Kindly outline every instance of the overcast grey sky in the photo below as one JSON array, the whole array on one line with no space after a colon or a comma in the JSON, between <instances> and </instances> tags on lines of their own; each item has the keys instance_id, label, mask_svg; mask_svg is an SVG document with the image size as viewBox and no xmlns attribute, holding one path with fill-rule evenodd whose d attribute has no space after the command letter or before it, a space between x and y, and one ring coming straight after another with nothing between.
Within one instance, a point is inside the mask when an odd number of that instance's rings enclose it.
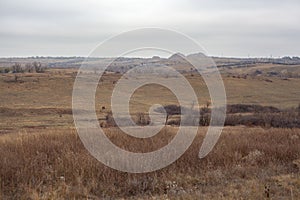
<instances>
[{"instance_id":1,"label":"overcast grey sky","mask_svg":"<svg viewBox=\"0 0 300 200\"><path fill-rule=\"evenodd\" d=\"M204 0L101 0L0 0L0 57L13 56L49 55L54 56L58 55L69 56L86 56L98 43L116 34L133 29L145 27L158 27L172 29L184 33L198 41L207 51L209 55L238 56L257 56L262 57L271 56L300 55L300 0L294 0Z\"/></svg>"}]
</instances>

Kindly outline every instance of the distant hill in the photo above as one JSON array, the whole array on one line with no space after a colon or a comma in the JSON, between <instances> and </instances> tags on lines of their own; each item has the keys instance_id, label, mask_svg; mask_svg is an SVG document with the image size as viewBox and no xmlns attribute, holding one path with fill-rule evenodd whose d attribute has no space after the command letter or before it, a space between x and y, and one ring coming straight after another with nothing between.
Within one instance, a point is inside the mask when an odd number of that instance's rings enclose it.
<instances>
[{"instance_id":1,"label":"distant hill","mask_svg":"<svg viewBox=\"0 0 300 200\"><path fill-rule=\"evenodd\" d=\"M185 55L180 53L176 53L174 54L168 58L168 60L173 61L185 61L184 57L185 59Z\"/></svg>"},{"instance_id":2,"label":"distant hill","mask_svg":"<svg viewBox=\"0 0 300 200\"><path fill-rule=\"evenodd\" d=\"M201 58L205 58L209 56L207 56L203 53L199 52L200 53L196 53L190 54L186 57L191 58L195 58L193 57Z\"/></svg>"}]
</instances>

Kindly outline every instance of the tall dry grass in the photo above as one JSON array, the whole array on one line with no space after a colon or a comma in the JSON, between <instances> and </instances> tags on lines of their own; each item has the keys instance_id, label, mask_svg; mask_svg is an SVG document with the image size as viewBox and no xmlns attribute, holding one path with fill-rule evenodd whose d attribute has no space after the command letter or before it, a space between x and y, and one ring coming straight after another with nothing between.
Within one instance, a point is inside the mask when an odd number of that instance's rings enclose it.
<instances>
[{"instance_id":1,"label":"tall dry grass","mask_svg":"<svg viewBox=\"0 0 300 200\"><path fill-rule=\"evenodd\" d=\"M245 128L237 127L235 128L226 128L218 143L208 156L200 160L197 156L206 128L201 128L193 144L183 156L170 166L155 172L144 174L131 174L117 171L109 168L100 163L90 156L73 129L57 130L52 129L41 132L27 132L23 130L21 133L0 136L0 198L5 199L84 199L139 198L143 199L155 197L160 198L183 198L188 199L207 198L211 199L228 198L260 199L264 198L264 190L265 184L271 184L271 197L291 197L290 189L293 188L293 199L300 198L300 187L299 170L293 165L293 161L300 158L300 129L277 129ZM167 144L176 132L176 128L167 127L158 135L148 139L134 139L121 133L121 131L113 128L107 129L107 134L116 145L132 151L151 151ZM275 179L283 174L288 174L292 176L282 183L282 179ZM277 182L281 184L291 182L288 186L277 186Z\"/></svg>"}]
</instances>

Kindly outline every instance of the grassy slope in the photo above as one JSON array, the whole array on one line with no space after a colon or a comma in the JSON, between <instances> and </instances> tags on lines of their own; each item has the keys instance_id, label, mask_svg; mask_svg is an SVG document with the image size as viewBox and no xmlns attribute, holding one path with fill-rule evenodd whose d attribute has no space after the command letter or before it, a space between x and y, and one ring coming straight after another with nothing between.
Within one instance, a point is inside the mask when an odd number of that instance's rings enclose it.
<instances>
[{"instance_id":1,"label":"grassy slope","mask_svg":"<svg viewBox=\"0 0 300 200\"><path fill-rule=\"evenodd\" d=\"M78 198L118 197L137 198L145 199L153 196L164 199L168 197L177 198L193 199L197 197L208 199L235 199L239 198L250 199L261 199L265 196L264 191L265 185L269 185L271 197L276 199L285 198L300 198L299 170L292 163L295 159L300 158L300 139L299 130L270 129L266 130L258 128L226 127L225 131L217 145L207 158L200 160L196 158L205 129L201 128L197 141L179 160L164 170L144 175L137 175L122 173L112 170L96 162L84 149L74 130L72 117L70 113L72 88L75 75L70 69L63 72L59 70L54 70L44 74L21 74L18 82L14 82L14 75L0 75L0 133L14 133L0 135L0 199L32 199L47 198L51 199ZM225 84L229 103L253 103L283 107L297 106L299 102L300 92L299 88L300 79L281 80L277 78L267 78L274 82L266 82L264 78L251 78L243 79L224 77ZM176 103L174 96L163 88L146 86L139 89L132 97L132 112L146 111L152 103L161 103L165 104ZM119 75L104 76L104 81L97 94L97 110L104 106L109 109L111 91L114 87L113 82ZM209 98L203 82L197 77L188 75L188 78L200 96L200 101L203 105ZM142 141L142 147L147 146L151 149L155 149L157 144L163 143L151 141L148 146ZM169 127L164 134L165 137L174 135L175 129ZM108 135L120 135L117 129L108 129ZM126 148L128 141L118 140L120 145ZM248 156L261 151L262 156L254 157ZM161 141L167 141L166 137ZM139 141L135 141L138 147Z\"/></svg>"},{"instance_id":2,"label":"grassy slope","mask_svg":"<svg viewBox=\"0 0 300 200\"><path fill-rule=\"evenodd\" d=\"M264 186L270 187L270 195L272 199L279 199L300 198L300 185L299 168L293 165L293 161L300 157L300 137L299 130L292 130L272 129L266 130L259 128L226 127L218 143L208 156L200 160L197 156L206 128L200 128L199 133L191 147L179 160L162 170L145 174L129 174L110 169L98 162L85 150L74 129L58 129L32 130L21 129L19 134L9 134L0 136L0 194L3 199L82 199L114 198L151 199L155 197L159 199L204 199L262 199L266 196L264 192ZM176 133L176 129L169 127L163 131L163 136L155 138L131 140L117 129L107 129L105 133L117 144L123 148L138 151L146 147L149 151L157 148L165 143Z\"/></svg>"},{"instance_id":3,"label":"grassy slope","mask_svg":"<svg viewBox=\"0 0 300 200\"><path fill-rule=\"evenodd\" d=\"M0 107L22 108L26 107L31 108L48 107L71 108L71 100L72 90L75 74L71 73L61 73L54 71L50 74L20 74L18 79L24 83L13 83L14 75L0 75ZM300 79L296 79L282 80L278 78L265 78L261 77L242 79L244 78L235 78L224 76L223 79L225 86L229 103L253 103L283 107L297 106L299 102L300 92L299 87L300 83ZM170 103L176 99L169 99L171 94L161 96L161 87L158 92L156 86L153 87L144 87L138 92L136 101L148 104L147 100L156 99L159 97L159 101ZM105 75L103 84L99 88L97 96L101 99L98 106L103 105L109 105L111 91L114 87L113 82L118 79L119 75ZM204 104L209 98L206 87L204 83L199 76L193 76L187 75L188 79L191 83L199 97L200 103ZM273 81L274 82L267 82L266 79Z\"/></svg>"},{"instance_id":4,"label":"grassy slope","mask_svg":"<svg viewBox=\"0 0 300 200\"><path fill-rule=\"evenodd\" d=\"M72 91L73 83L76 75L73 70L67 70L63 71L57 70L53 70L45 74L18 74L18 82L14 82L14 74L4 75L0 75L0 108L20 109L14 111L13 115L5 113L0 116L0 124L2 128L10 128L32 126L73 126L71 113ZM224 76L223 78L227 94L227 103L232 104L238 103L251 104L273 105L280 108L295 107L299 104L300 90L299 91L300 79L296 79L282 80L278 78L266 78L273 81L268 83L264 77L242 79L244 78L235 78ZM174 95L165 88L152 85L139 88L131 98L130 109L132 113L143 112L147 112L150 106L155 103L164 104L176 104L177 101ZM102 83L99 85L96 96L96 107L98 111L105 105L106 111L110 109L110 100L112 91L114 87L113 82L119 78L119 75L110 74L105 76ZM186 75L198 95L200 104L204 105L209 99L208 91L205 84L201 78L197 76ZM44 113L42 109L50 108L57 109L56 112ZM61 109L66 109L70 111L65 114ZM98 113L99 117L103 117L103 113Z\"/></svg>"}]
</instances>

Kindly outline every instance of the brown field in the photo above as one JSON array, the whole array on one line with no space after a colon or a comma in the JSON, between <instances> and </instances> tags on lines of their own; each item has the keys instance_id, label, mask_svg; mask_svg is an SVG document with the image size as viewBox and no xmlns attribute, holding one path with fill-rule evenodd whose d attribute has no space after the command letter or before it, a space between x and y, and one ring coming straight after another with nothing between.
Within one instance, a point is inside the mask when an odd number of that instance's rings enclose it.
<instances>
[{"instance_id":1,"label":"brown field","mask_svg":"<svg viewBox=\"0 0 300 200\"><path fill-rule=\"evenodd\" d=\"M22 129L16 134L8 134L0 136L0 155L1 195L2 199L109 199L114 198L145 199L266 199L265 187L270 188L269 194L271 199L300 199L300 191L299 160L300 144L300 134L298 129L269 129L237 127L233 128L226 127L221 137L213 151L203 159L197 157L200 145L206 128L200 128L199 133L193 144L181 158L171 165L159 171L145 174L128 174L111 169L101 164L92 157L83 146L74 129L52 129L34 130ZM133 142L122 136L119 130L113 129L107 130L107 135L115 139L115 143L123 148L138 151L146 146L149 151L167 143L168 139L176 133L176 128L169 127L163 131L163 137L150 139L151 141L137 140Z\"/></svg>"},{"instance_id":2,"label":"brown field","mask_svg":"<svg viewBox=\"0 0 300 200\"><path fill-rule=\"evenodd\" d=\"M198 135L193 144L181 158L171 165L161 170L145 174L132 174L120 172L109 168L95 160L83 146L77 135L73 121L71 105L71 99L73 83L76 76L76 70L51 70L44 73L0 74L0 199L266 199L300 199L300 129L285 129L237 126L225 128L220 139L211 153L203 159L198 158L199 149L206 130L206 127L199 127ZM235 77L223 75L229 105L238 103L267 105L283 108L297 107L299 103L300 92L299 88L300 78L290 78L286 80L276 77ZM176 134L176 127L168 126L155 138L130 140L116 128L106 128L106 133L114 143L123 148L132 151L151 151L167 144L170 139ZM153 103L159 103L166 105L178 103L173 94L163 87L145 86L136 91L131 100L131 114L146 112ZM119 78L120 74L106 74L96 94L97 102L96 106L98 118L104 118L110 109L110 95L114 86L113 82ZM205 105L209 97L204 81L199 81L199 77L185 74L198 95L200 104ZM104 105L106 110L100 110Z\"/></svg>"}]
</instances>

